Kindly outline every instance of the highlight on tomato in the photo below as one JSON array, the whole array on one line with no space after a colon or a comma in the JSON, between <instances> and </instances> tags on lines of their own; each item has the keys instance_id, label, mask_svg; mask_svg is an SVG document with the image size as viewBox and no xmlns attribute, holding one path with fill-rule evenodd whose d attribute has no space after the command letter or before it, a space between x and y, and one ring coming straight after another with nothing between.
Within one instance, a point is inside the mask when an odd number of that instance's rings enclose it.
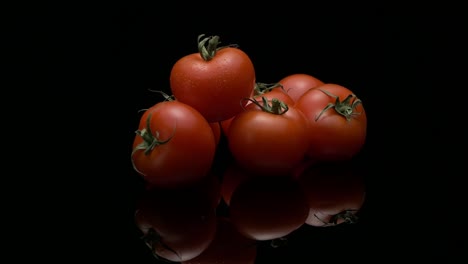
<instances>
[{"instance_id":1,"label":"highlight on tomato","mask_svg":"<svg viewBox=\"0 0 468 264\"><path fill-rule=\"evenodd\" d=\"M201 113L210 123L226 120L234 116L242 111L241 100L250 96L254 88L256 76L254 66L249 56L235 45L220 46L219 36L204 37L203 34L198 36L198 53L193 53L182 57L176 61L171 70L170 75L170 87L172 92L176 99L191 106Z\"/></svg>"},{"instance_id":2,"label":"highlight on tomato","mask_svg":"<svg viewBox=\"0 0 468 264\"><path fill-rule=\"evenodd\" d=\"M307 126L307 120L301 111L292 106L288 106L274 97L270 102L264 96L261 103L253 99L249 99L252 103L246 107L244 111L238 114L231 122L229 127L227 139L229 148L236 162L245 169L251 172L263 175L284 175L290 173L292 169L302 162L309 147L309 140Z\"/></svg>"},{"instance_id":3,"label":"highlight on tomato","mask_svg":"<svg viewBox=\"0 0 468 264\"><path fill-rule=\"evenodd\" d=\"M217 200L219 196L219 185L216 184L215 177L204 179L188 188L173 190L157 188L153 186L144 193L137 203L135 215L135 222L142 234L142 239L151 250L156 258L178 262L190 260L200 255L203 251L207 249L215 237L217 224L216 217L216 212Z\"/></svg>"},{"instance_id":4,"label":"highlight on tomato","mask_svg":"<svg viewBox=\"0 0 468 264\"><path fill-rule=\"evenodd\" d=\"M302 226L307 218L309 213L309 207L307 203L306 198L298 183L290 177L285 176L281 177L252 177L238 186L234 191L230 200L229 215L232 222L243 235L254 240L261 241L278 239L287 236Z\"/></svg>"},{"instance_id":5,"label":"highlight on tomato","mask_svg":"<svg viewBox=\"0 0 468 264\"><path fill-rule=\"evenodd\" d=\"M328 83L309 90L303 94L296 103L295 107L301 111L305 115L308 120L308 136L310 145L307 154L310 158L320 161L332 161L349 160L357 155L361 150L365 144L367 129L367 117L361 100L350 90L342 85Z\"/></svg>"},{"instance_id":6,"label":"highlight on tomato","mask_svg":"<svg viewBox=\"0 0 468 264\"><path fill-rule=\"evenodd\" d=\"M309 90L317 87L324 84L324 82L317 78L311 75L303 73L296 73L287 76L283 78L278 82L281 86L272 90L275 91L283 90L291 97L292 101L297 102L302 95Z\"/></svg>"},{"instance_id":7,"label":"highlight on tomato","mask_svg":"<svg viewBox=\"0 0 468 264\"><path fill-rule=\"evenodd\" d=\"M216 140L210 125L204 117L192 107L179 101L162 101L147 109L140 119L139 126L134 139L131 158L135 171L142 175L145 181L156 186L168 188L180 188L198 181L207 175L212 165L215 156L216 146Z\"/></svg>"},{"instance_id":8,"label":"highlight on tomato","mask_svg":"<svg viewBox=\"0 0 468 264\"><path fill-rule=\"evenodd\" d=\"M334 163L326 163L316 164L305 169L299 177L299 182L308 202L310 210L305 223L312 226L321 227L333 226L345 223L356 223L358 220L358 215L365 201L365 186L364 177L355 170L350 163L346 162Z\"/></svg>"},{"instance_id":9,"label":"highlight on tomato","mask_svg":"<svg viewBox=\"0 0 468 264\"><path fill-rule=\"evenodd\" d=\"M238 231L229 219L225 217L217 217L217 231L214 239L211 243L209 247L198 256L190 260L181 262L184 264L212 264L216 263L233 264L254 264L257 253L257 248L256 241L248 238L239 233Z\"/></svg>"}]
</instances>

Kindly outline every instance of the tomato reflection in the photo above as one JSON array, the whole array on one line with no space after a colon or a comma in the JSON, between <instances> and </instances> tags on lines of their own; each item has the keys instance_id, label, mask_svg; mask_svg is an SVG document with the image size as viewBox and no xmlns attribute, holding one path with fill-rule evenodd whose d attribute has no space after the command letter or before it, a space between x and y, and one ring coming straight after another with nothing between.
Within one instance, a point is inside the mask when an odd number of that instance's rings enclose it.
<instances>
[{"instance_id":1,"label":"tomato reflection","mask_svg":"<svg viewBox=\"0 0 468 264\"><path fill-rule=\"evenodd\" d=\"M166 190L155 188L148 188L141 198L138 202L135 216L135 220L138 227L142 232L144 241L152 250L154 255L159 258L177 262L186 261L194 258L201 254L208 247L215 237L217 223L216 218L216 210L219 200L219 191L220 185L215 176L211 175L201 182L189 188L177 190Z\"/></svg>"},{"instance_id":2,"label":"tomato reflection","mask_svg":"<svg viewBox=\"0 0 468 264\"><path fill-rule=\"evenodd\" d=\"M257 251L257 246L254 240L249 239L242 235L238 231L229 219L225 217L218 217L216 235L213 241L207 249L202 254L191 260L182 262L182 264L213 264L217 263L230 264L254 264L255 262Z\"/></svg>"},{"instance_id":3,"label":"tomato reflection","mask_svg":"<svg viewBox=\"0 0 468 264\"><path fill-rule=\"evenodd\" d=\"M303 225L309 213L309 207L298 183L290 177L286 176L282 177L257 177L249 178L238 186L234 191L230 200L229 215L233 223L242 234L252 239L261 241L277 239L288 235Z\"/></svg>"},{"instance_id":4,"label":"tomato reflection","mask_svg":"<svg viewBox=\"0 0 468 264\"><path fill-rule=\"evenodd\" d=\"M363 206L365 199L365 186L363 177L348 163L328 163L316 164L305 169L299 177L299 181L309 203L310 211L305 224L318 227L332 226L344 223L353 223L357 221L357 214Z\"/></svg>"},{"instance_id":5,"label":"tomato reflection","mask_svg":"<svg viewBox=\"0 0 468 264\"><path fill-rule=\"evenodd\" d=\"M144 242L150 247L156 257L184 264L224 263L237 264L254 264L257 256L257 246L264 241L272 248L281 247L290 238L290 234L302 227L324 227L357 222L357 214L363 205L365 197L365 189L363 177L347 162L337 163L318 163L314 161L306 161L289 175L273 177L260 177L249 173L233 162L228 165L221 175L211 174L202 181L189 188L174 190L165 190L152 187L148 187L138 204L135 216L137 225L143 234Z\"/></svg>"},{"instance_id":6,"label":"tomato reflection","mask_svg":"<svg viewBox=\"0 0 468 264\"><path fill-rule=\"evenodd\" d=\"M230 162L227 167L223 174L223 177L221 185L221 196L225 203L229 206L232 195L238 186L250 178L255 176L241 168L238 164L234 162Z\"/></svg>"}]
</instances>

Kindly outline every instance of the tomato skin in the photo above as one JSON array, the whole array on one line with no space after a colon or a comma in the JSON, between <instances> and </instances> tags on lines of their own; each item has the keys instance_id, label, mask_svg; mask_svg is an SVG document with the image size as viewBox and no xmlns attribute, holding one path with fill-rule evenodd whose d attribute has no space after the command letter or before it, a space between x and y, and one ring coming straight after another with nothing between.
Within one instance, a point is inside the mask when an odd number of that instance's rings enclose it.
<instances>
[{"instance_id":1,"label":"tomato skin","mask_svg":"<svg viewBox=\"0 0 468 264\"><path fill-rule=\"evenodd\" d=\"M282 85L284 90L290 97L296 103L302 95L307 91L313 88L320 86L324 84L324 82L315 77L308 74L302 73L295 73L297 74L292 74L285 77L278 82ZM279 90L282 88L276 88L272 90Z\"/></svg>"},{"instance_id":2,"label":"tomato skin","mask_svg":"<svg viewBox=\"0 0 468 264\"><path fill-rule=\"evenodd\" d=\"M335 99L320 90L323 90L340 97L340 102L353 92L345 87L335 84L325 84L308 91L296 102L295 107L304 113L309 121L309 133L310 147L308 152L308 156L313 159L320 161L333 161L348 160L357 155L364 145L366 139L367 119L363 105L359 104L355 110L356 115L352 117L349 121L343 116L336 112L335 109L331 108L324 112L317 121L315 120L323 109L330 103L335 103Z\"/></svg>"},{"instance_id":3,"label":"tomato skin","mask_svg":"<svg viewBox=\"0 0 468 264\"><path fill-rule=\"evenodd\" d=\"M247 238L239 233L235 227L229 219L224 217L218 217L217 226L217 232L213 241L207 249L200 255L193 259L181 263L184 264L213 264L217 263L230 264L254 264L257 253L257 247L254 240Z\"/></svg>"},{"instance_id":4,"label":"tomato skin","mask_svg":"<svg viewBox=\"0 0 468 264\"><path fill-rule=\"evenodd\" d=\"M345 220L338 217L335 224L333 218L339 214L347 210L354 215L361 209L365 201L365 184L363 176L354 169L350 164L342 163L338 164L334 163L324 163L311 166L304 170L299 178L299 182L303 191L305 194L310 208L309 215L305 223L312 226L320 227L331 226L344 223Z\"/></svg>"},{"instance_id":5,"label":"tomato skin","mask_svg":"<svg viewBox=\"0 0 468 264\"><path fill-rule=\"evenodd\" d=\"M230 118L242 111L241 99L250 97L255 85L255 71L254 66L248 55L240 49L232 47L227 47L217 51L216 55L210 61L205 61L199 52L187 55L181 58L174 64L170 73L170 85L172 92L176 99L193 107L197 110L210 122L219 122Z\"/></svg>"},{"instance_id":6,"label":"tomato skin","mask_svg":"<svg viewBox=\"0 0 468 264\"><path fill-rule=\"evenodd\" d=\"M307 133L307 121L302 113L297 109L291 106L287 112L280 115L267 112L261 110L255 104L251 104L245 111L237 115L231 122L227 136L229 149L233 156L240 166L249 171L263 175L284 175L290 173L292 169L300 163L304 158L309 145Z\"/></svg>"},{"instance_id":7,"label":"tomato skin","mask_svg":"<svg viewBox=\"0 0 468 264\"><path fill-rule=\"evenodd\" d=\"M281 177L252 177L238 186L235 190L231 198L229 209L229 213L231 220L238 230L244 235L249 238L257 240L270 240L280 238L290 234L303 225L309 213L309 208L304 194L300 188L299 184L290 177L285 176Z\"/></svg>"},{"instance_id":8,"label":"tomato skin","mask_svg":"<svg viewBox=\"0 0 468 264\"><path fill-rule=\"evenodd\" d=\"M175 190L163 189L154 187L144 193L142 197L138 200L135 215L135 221L137 226L141 231L145 237L156 245L151 249L156 255L168 260L177 262L190 260L198 256L208 247L215 237L217 227L215 206L216 204L216 194L219 190L216 185L214 179L204 179L200 182L187 188ZM150 235L152 230L156 235Z\"/></svg>"},{"instance_id":9,"label":"tomato skin","mask_svg":"<svg viewBox=\"0 0 468 264\"><path fill-rule=\"evenodd\" d=\"M151 113L150 125L151 131L154 136L157 131L160 140L170 140L166 143L157 146L145 156L144 150L136 150L132 156L132 160L136 169L144 178L148 183L156 186L168 188L176 188L183 187L199 180L207 175L214 159L216 147L213 132L209 124L200 113L191 107L178 101L164 101L154 105L145 112L141 117L138 129L141 131L145 129L147 120ZM137 134L134 139L133 146L134 150L139 145L143 143L143 137Z\"/></svg>"}]
</instances>

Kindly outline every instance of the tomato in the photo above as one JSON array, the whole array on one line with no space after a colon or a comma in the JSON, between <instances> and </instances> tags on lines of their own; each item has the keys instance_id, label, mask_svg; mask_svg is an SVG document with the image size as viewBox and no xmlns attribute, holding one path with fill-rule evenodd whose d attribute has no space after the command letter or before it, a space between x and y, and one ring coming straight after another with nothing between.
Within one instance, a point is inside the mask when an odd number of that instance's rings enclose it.
<instances>
[{"instance_id":1,"label":"tomato","mask_svg":"<svg viewBox=\"0 0 468 264\"><path fill-rule=\"evenodd\" d=\"M178 190L174 190L155 188L146 191L137 204L137 209L135 215L135 219L137 226L143 234L144 241L151 249L153 253L157 257L177 262L190 260L198 256L208 247L215 237L216 231L216 210L215 210L217 187L212 180L205 180L188 188Z\"/></svg>"},{"instance_id":2,"label":"tomato","mask_svg":"<svg viewBox=\"0 0 468 264\"><path fill-rule=\"evenodd\" d=\"M310 147L308 151L308 156L319 161L329 161L348 160L357 155L364 145L366 137L367 119L364 108L360 100L348 88L335 84L326 84L307 91L297 102L295 107L304 113L309 121L309 133Z\"/></svg>"},{"instance_id":3,"label":"tomato","mask_svg":"<svg viewBox=\"0 0 468 264\"><path fill-rule=\"evenodd\" d=\"M255 71L253 63L249 57L245 52L238 48L230 46L222 47L217 47L219 43L219 36L214 36L201 39L204 35L199 35L199 52L190 54L183 57L176 61L171 70L170 75L170 85L172 92L176 99L193 107L197 110L210 122L219 122L230 118L242 111L241 100L250 96L255 86Z\"/></svg>"},{"instance_id":4,"label":"tomato","mask_svg":"<svg viewBox=\"0 0 468 264\"><path fill-rule=\"evenodd\" d=\"M216 151L215 138L211 127L201 114L191 107L178 101L163 101L149 108L141 117L138 130L133 143L132 161L137 172L141 174L148 183L161 187L174 188L183 187L199 180L207 175L212 165Z\"/></svg>"},{"instance_id":5,"label":"tomato","mask_svg":"<svg viewBox=\"0 0 468 264\"><path fill-rule=\"evenodd\" d=\"M264 97L269 101L270 101L275 98L281 101L287 105L292 107L295 103L291 98L284 90L280 89L274 89L272 90L266 91L265 93L261 93L254 95L251 96L251 99L255 99L256 101L261 102L262 101L262 97ZM231 123L234 118L233 116L231 119L225 120L221 122L221 126L224 134L227 135ZM244 105L246 106L250 105L253 101L246 101L248 102Z\"/></svg>"},{"instance_id":6,"label":"tomato","mask_svg":"<svg viewBox=\"0 0 468 264\"><path fill-rule=\"evenodd\" d=\"M303 225L308 216L309 208L304 194L301 190L299 184L290 177L282 176L284 177L252 177L238 186L235 190L230 200L229 213L231 221L241 233L249 238L257 240L270 240L285 237Z\"/></svg>"},{"instance_id":7,"label":"tomato","mask_svg":"<svg viewBox=\"0 0 468 264\"><path fill-rule=\"evenodd\" d=\"M231 162L228 166L224 172L221 185L221 194L222 198L227 205L229 205L231 197L236 188L242 183L253 176L246 170L242 168L235 162Z\"/></svg>"},{"instance_id":8,"label":"tomato","mask_svg":"<svg viewBox=\"0 0 468 264\"><path fill-rule=\"evenodd\" d=\"M215 141L215 145L218 146L220 141L221 133L221 126L219 122L215 122L213 123L209 123L214 135Z\"/></svg>"},{"instance_id":9,"label":"tomato","mask_svg":"<svg viewBox=\"0 0 468 264\"><path fill-rule=\"evenodd\" d=\"M232 121L230 125L227 138L229 149L237 162L244 168L255 173L266 175L282 175L290 173L292 169L300 163L304 158L309 145L307 133L307 120L299 110L292 106L287 107L281 106L281 102L277 100L273 100L265 104L260 104L262 109L255 104L249 105L244 112L237 115Z\"/></svg>"},{"instance_id":10,"label":"tomato","mask_svg":"<svg viewBox=\"0 0 468 264\"><path fill-rule=\"evenodd\" d=\"M324 84L324 82L315 77L308 74L300 73L295 73L297 74L292 74L285 77L278 82L278 83L282 85L284 89L294 102L297 102L300 97L307 91L311 89ZM281 88L276 88L273 90L281 90Z\"/></svg>"},{"instance_id":11,"label":"tomato","mask_svg":"<svg viewBox=\"0 0 468 264\"><path fill-rule=\"evenodd\" d=\"M229 219L224 217L218 217L217 226L217 232L213 241L207 249L200 255L191 260L182 262L182 264L213 264L217 263L230 264L254 264L257 253L257 247L255 241L247 238L239 233L235 227Z\"/></svg>"},{"instance_id":12,"label":"tomato","mask_svg":"<svg viewBox=\"0 0 468 264\"><path fill-rule=\"evenodd\" d=\"M324 163L311 166L304 171L299 178L300 185L306 195L310 210L309 215L305 223L312 226L331 226L343 223L353 223L357 221L357 214L364 204L365 198L365 190L364 177L360 174L347 163L340 164L332 163Z\"/></svg>"}]
</instances>

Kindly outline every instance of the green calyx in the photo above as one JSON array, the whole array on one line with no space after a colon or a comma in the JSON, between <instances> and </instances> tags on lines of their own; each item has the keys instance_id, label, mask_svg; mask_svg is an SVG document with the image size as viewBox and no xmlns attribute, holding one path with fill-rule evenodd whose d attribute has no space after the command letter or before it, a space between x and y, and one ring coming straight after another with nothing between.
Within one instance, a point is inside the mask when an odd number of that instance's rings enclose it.
<instances>
[{"instance_id":1,"label":"green calyx","mask_svg":"<svg viewBox=\"0 0 468 264\"><path fill-rule=\"evenodd\" d=\"M237 45L233 44L227 46L223 46L219 47L217 46L221 43L219 40L219 36L212 36L206 37L204 38L205 34L200 34L202 35L199 35L197 40L198 44L198 50L201 56L205 61L209 61L214 58L217 52L221 49L228 47L238 47Z\"/></svg>"},{"instance_id":2,"label":"green calyx","mask_svg":"<svg viewBox=\"0 0 468 264\"><path fill-rule=\"evenodd\" d=\"M161 246L165 249L173 253L179 258L181 259L181 256L174 250L170 247L164 243L163 239L160 234L159 234L152 228L150 228L147 234L146 234L141 238L146 245L150 248L155 258L161 260L165 262L172 263L172 262L157 255L156 252L157 246Z\"/></svg>"},{"instance_id":3,"label":"green calyx","mask_svg":"<svg viewBox=\"0 0 468 264\"><path fill-rule=\"evenodd\" d=\"M254 89L254 96L259 96L264 94L274 89L275 88L279 87L284 90L282 84L278 83L271 83L269 84L265 83L261 83L259 82L255 84Z\"/></svg>"},{"instance_id":4,"label":"green calyx","mask_svg":"<svg viewBox=\"0 0 468 264\"><path fill-rule=\"evenodd\" d=\"M173 135L171 135L168 139L164 140L159 140L159 133L157 130L153 136L153 134L150 127L151 114L149 114L146 120L146 126L145 128L141 130L136 130L138 131L134 132L143 138L143 142L136 147L134 151L139 150L144 150L144 154L147 155L157 146L162 145L167 143L172 139Z\"/></svg>"},{"instance_id":5,"label":"green calyx","mask_svg":"<svg viewBox=\"0 0 468 264\"><path fill-rule=\"evenodd\" d=\"M165 101L173 101L175 100L175 96L173 95L169 95L162 91L158 90L147 89L149 90L149 91L158 93L162 95L164 97Z\"/></svg>"},{"instance_id":6,"label":"green calyx","mask_svg":"<svg viewBox=\"0 0 468 264\"><path fill-rule=\"evenodd\" d=\"M133 158L134 155L137 151L142 150L144 151L144 155L148 155L156 146L159 146L168 143L173 137L175 133L176 126L174 126L174 130L172 134L168 139L164 140L160 140L159 137L159 133L157 130L154 135L150 127L150 123L152 115L150 114L149 114L146 120L146 127L141 130L138 130L134 132L141 137L142 137L143 141L143 142L136 146L133 150L131 154L131 159L134 170L143 175L136 167Z\"/></svg>"},{"instance_id":7,"label":"green calyx","mask_svg":"<svg viewBox=\"0 0 468 264\"><path fill-rule=\"evenodd\" d=\"M348 224L353 224L357 223L358 219L358 217L355 213L359 210L351 209L347 209L349 210L344 210L339 213L332 216L328 222L326 222L321 219L315 214L314 213L314 217L318 219L320 221L326 226L332 226L337 225L339 220L343 220L343 223Z\"/></svg>"},{"instance_id":8,"label":"green calyx","mask_svg":"<svg viewBox=\"0 0 468 264\"><path fill-rule=\"evenodd\" d=\"M355 116L360 114L362 113L356 113L355 111L356 107L363 102L359 99L353 94L348 95L343 101L340 101L339 97L330 93L327 91L320 89L318 89L322 92L331 97L335 98L335 103L329 103L319 114L315 119L315 121L318 121L322 114L331 108L333 108L336 112L344 117L345 117L348 122Z\"/></svg>"},{"instance_id":9,"label":"green calyx","mask_svg":"<svg viewBox=\"0 0 468 264\"><path fill-rule=\"evenodd\" d=\"M270 103L267 98L263 96L262 97L262 103L261 103L254 99L250 98L246 99L248 100L259 107L262 111L267 112L272 114L281 115L286 113L289 109L289 107L283 102L276 98L273 98Z\"/></svg>"}]
</instances>

